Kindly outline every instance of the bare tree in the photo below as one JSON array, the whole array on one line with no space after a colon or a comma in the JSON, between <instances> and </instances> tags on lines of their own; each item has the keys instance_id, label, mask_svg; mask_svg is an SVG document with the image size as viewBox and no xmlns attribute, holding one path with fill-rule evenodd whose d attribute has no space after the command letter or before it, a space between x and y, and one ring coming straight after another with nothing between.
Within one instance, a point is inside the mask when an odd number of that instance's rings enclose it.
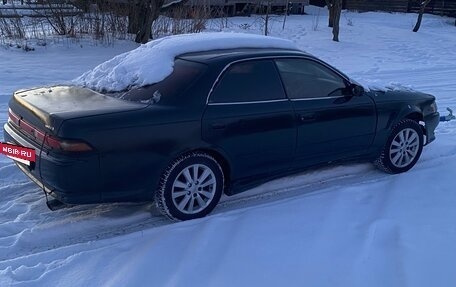
<instances>
[{"instance_id":1,"label":"bare tree","mask_svg":"<svg viewBox=\"0 0 456 287\"><path fill-rule=\"evenodd\" d=\"M74 31L75 25L74 17L79 13L77 11L74 15L69 9L68 11L69 7L66 3L55 3L49 0L45 0L47 1L43 1L43 4L47 6L49 12L42 14L46 19L50 25L58 35L74 35L75 29ZM40 14L39 10L36 10L38 14Z\"/></svg>"},{"instance_id":2,"label":"bare tree","mask_svg":"<svg viewBox=\"0 0 456 287\"><path fill-rule=\"evenodd\" d=\"M326 3L329 11L329 15L328 26L333 28L333 41L339 41L339 34L340 26L339 26L342 7L342 0L325 0Z\"/></svg>"},{"instance_id":3,"label":"bare tree","mask_svg":"<svg viewBox=\"0 0 456 287\"><path fill-rule=\"evenodd\" d=\"M193 7L185 6L178 7L165 14L169 17L160 18L153 22L152 29L152 37L172 34L194 33L198 33L205 29L207 20L210 16L210 11L208 5L198 5Z\"/></svg>"},{"instance_id":4,"label":"bare tree","mask_svg":"<svg viewBox=\"0 0 456 287\"><path fill-rule=\"evenodd\" d=\"M424 12L426 7L431 1L432 0L422 0L422 2L420 4L420 8L419 13L415 27L413 28L413 32L418 32L419 28L420 28Z\"/></svg>"},{"instance_id":5,"label":"bare tree","mask_svg":"<svg viewBox=\"0 0 456 287\"><path fill-rule=\"evenodd\" d=\"M333 0L333 32L333 41L335 41L339 42L339 29L340 19L342 7L342 0Z\"/></svg>"},{"instance_id":6,"label":"bare tree","mask_svg":"<svg viewBox=\"0 0 456 287\"><path fill-rule=\"evenodd\" d=\"M284 18L282 25L282 30L286 29L285 28L286 19L290 11L289 10L289 6L290 2L288 1L286 1L286 5L285 9Z\"/></svg>"},{"instance_id":7,"label":"bare tree","mask_svg":"<svg viewBox=\"0 0 456 287\"><path fill-rule=\"evenodd\" d=\"M334 6L333 4L333 0L325 0L329 13L328 22L328 27L333 27L333 13L334 9L333 11Z\"/></svg>"},{"instance_id":8,"label":"bare tree","mask_svg":"<svg viewBox=\"0 0 456 287\"><path fill-rule=\"evenodd\" d=\"M270 16L271 10L271 2L269 1L267 2L266 13L264 17L264 24L265 22L264 31L264 35L266 36L268 35L269 25Z\"/></svg>"},{"instance_id":9,"label":"bare tree","mask_svg":"<svg viewBox=\"0 0 456 287\"><path fill-rule=\"evenodd\" d=\"M128 14L129 21L128 28L128 32L132 34L136 34L135 42L140 43L146 43L150 38L152 23L158 18L160 11L159 12L160 7L164 5L164 0L129 0L129 16Z\"/></svg>"},{"instance_id":10,"label":"bare tree","mask_svg":"<svg viewBox=\"0 0 456 287\"><path fill-rule=\"evenodd\" d=\"M130 0L129 3L130 8L129 19L129 25L128 29L130 33L136 33L135 42L140 43L147 43L151 36L152 23L158 18L160 14L175 8L186 3L189 0L182 0L174 1L169 4L165 5L163 0L139 0L135 1Z\"/></svg>"},{"instance_id":11,"label":"bare tree","mask_svg":"<svg viewBox=\"0 0 456 287\"><path fill-rule=\"evenodd\" d=\"M256 13L261 14L260 18L261 23L264 28L264 34L266 37L269 33L269 31L271 20L271 12L272 0L257 0L254 6L253 11Z\"/></svg>"}]
</instances>

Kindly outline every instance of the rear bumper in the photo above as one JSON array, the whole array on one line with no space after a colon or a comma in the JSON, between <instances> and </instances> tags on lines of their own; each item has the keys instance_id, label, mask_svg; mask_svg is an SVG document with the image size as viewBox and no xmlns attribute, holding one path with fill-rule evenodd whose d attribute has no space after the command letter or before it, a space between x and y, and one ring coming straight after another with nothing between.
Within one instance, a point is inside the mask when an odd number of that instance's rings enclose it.
<instances>
[{"instance_id":1,"label":"rear bumper","mask_svg":"<svg viewBox=\"0 0 456 287\"><path fill-rule=\"evenodd\" d=\"M79 155L75 156L58 154L58 155L49 152L43 151L40 156L40 147L29 139L24 137L9 124L7 122L4 126L4 138L6 142L26 147L35 149L37 155L36 162L30 166L17 162L18 167L40 187L45 189L47 193L64 203L71 204L95 203L101 201L99 162L99 156L95 154Z\"/></svg>"},{"instance_id":2,"label":"rear bumper","mask_svg":"<svg viewBox=\"0 0 456 287\"><path fill-rule=\"evenodd\" d=\"M435 130L439 123L440 119L440 114L437 112L435 112L424 117L425 126L426 134L426 145L430 143L435 140Z\"/></svg>"}]
</instances>

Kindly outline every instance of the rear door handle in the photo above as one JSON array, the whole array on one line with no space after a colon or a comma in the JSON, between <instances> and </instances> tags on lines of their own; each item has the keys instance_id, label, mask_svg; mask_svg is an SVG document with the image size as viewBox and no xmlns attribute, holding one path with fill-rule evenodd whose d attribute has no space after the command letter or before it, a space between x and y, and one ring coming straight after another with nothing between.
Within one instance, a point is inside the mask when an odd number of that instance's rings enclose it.
<instances>
[{"instance_id":1,"label":"rear door handle","mask_svg":"<svg viewBox=\"0 0 456 287\"><path fill-rule=\"evenodd\" d=\"M211 126L212 129L222 129L226 128L226 124L222 123L212 123Z\"/></svg>"}]
</instances>

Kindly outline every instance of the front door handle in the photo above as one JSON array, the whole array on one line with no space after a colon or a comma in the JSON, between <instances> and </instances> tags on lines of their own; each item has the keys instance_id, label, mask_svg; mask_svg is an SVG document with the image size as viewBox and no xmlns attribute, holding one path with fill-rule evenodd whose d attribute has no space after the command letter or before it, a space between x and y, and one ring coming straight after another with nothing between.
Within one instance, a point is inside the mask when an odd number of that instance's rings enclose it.
<instances>
[{"instance_id":1,"label":"front door handle","mask_svg":"<svg viewBox=\"0 0 456 287\"><path fill-rule=\"evenodd\" d=\"M316 118L315 114L311 113L307 114L301 114L299 117L300 121L303 122L312 122L316 120Z\"/></svg>"}]
</instances>

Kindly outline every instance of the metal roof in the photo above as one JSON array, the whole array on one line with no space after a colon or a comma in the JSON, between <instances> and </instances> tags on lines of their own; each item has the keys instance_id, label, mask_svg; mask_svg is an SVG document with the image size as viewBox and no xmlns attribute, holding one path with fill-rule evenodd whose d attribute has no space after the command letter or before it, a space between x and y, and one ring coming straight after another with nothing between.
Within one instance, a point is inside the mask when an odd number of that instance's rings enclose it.
<instances>
[{"instance_id":1,"label":"metal roof","mask_svg":"<svg viewBox=\"0 0 456 287\"><path fill-rule=\"evenodd\" d=\"M206 51L189 53L181 55L177 58L208 64L215 63L219 63L223 64L228 63L239 60L250 58L262 57L279 56L308 56L313 57L313 56L303 51L299 50L286 49L268 48L238 48L234 49L214 50Z\"/></svg>"}]
</instances>

